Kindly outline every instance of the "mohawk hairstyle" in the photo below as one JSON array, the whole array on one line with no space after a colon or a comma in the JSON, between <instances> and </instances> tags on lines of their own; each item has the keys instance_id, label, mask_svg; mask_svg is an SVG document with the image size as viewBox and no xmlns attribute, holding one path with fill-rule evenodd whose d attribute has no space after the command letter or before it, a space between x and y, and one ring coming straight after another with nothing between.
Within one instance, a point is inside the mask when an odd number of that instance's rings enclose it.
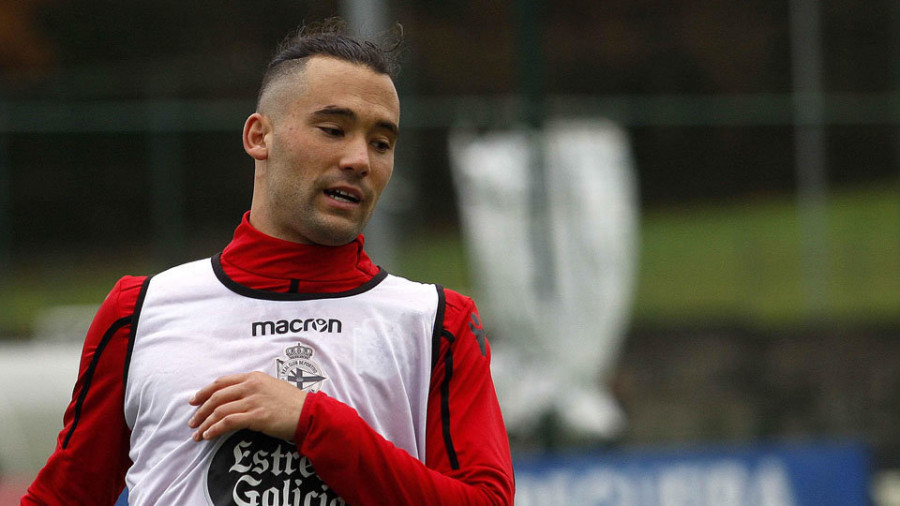
<instances>
[{"instance_id":1,"label":"mohawk hairstyle","mask_svg":"<svg viewBox=\"0 0 900 506\"><path fill-rule=\"evenodd\" d=\"M378 41L360 40L348 34L348 27L345 21L337 17L332 17L320 22L301 26L285 38L279 45L264 74L257 98L257 107L266 90L273 81L302 68L312 56L324 56L366 66L378 73L387 75L393 79L397 77L400 69L398 53L402 45L403 37L402 25L396 23L392 29L381 34Z\"/></svg>"}]
</instances>

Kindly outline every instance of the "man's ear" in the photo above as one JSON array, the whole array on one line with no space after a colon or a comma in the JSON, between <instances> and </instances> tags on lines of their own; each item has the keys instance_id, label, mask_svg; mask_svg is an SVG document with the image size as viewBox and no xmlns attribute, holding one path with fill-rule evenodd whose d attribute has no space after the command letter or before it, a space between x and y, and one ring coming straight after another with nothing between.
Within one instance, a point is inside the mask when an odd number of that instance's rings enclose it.
<instances>
[{"instance_id":1,"label":"man's ear","mask_svg":"<svg viewBox=\"0 0 900 506\"><path fill-rule=\"evenodd\" d=\"M257 112L255 112L248 117L245 123L243 131L243 143L245 151L253 158L257 160L265 160L268 156L268 134L271 133L271 123L267 117Z\"/></svg>"}]
</instances>

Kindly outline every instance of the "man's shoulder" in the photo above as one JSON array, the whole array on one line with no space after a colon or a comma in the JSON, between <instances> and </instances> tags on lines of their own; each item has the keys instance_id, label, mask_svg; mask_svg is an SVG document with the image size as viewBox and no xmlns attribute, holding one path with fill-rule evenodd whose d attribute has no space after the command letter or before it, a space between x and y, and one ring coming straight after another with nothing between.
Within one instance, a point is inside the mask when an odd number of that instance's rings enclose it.
<instances>
[{"instance_id":1,"label":"man's shoulder","mask_svg":"<svg viewBox=\"0 0 900 506\"><path fill-rule=\"evenodd\" d=\"M150 276L146 275L125 275L120 278L112 288L107 296L106 302L113 301L119 305L123 305L133 307L138 298L144 284Z\"/></svg>"},{"instance_id":2,"label":"man's shoulder","mask_svg":"<svg viewBox=\"0 0 900 506\"><path fill-rule=\"evenodd\" d=\"M457 338L455 341L460 341L471 347L472 356L480 355L475 350L479 350L481 356L486 356L487 350L486 334L479 312L473 299L452 289L444 289L444 316L442 324L443 328Z\"/></svg>"},{"instance_id":3,"label":"man's shoulder","mask_svg":"<svg viewBox=\"0 0 900 506\"><path fill-rule=\"evenodd\" d=\"M106 304L112 303L119 307L119 311L128 311L133 310L140 298L141 294L150 280L171 275L178 275L178 273L203 263L210 263L210 258L195 260L168 268L159 273L138 275L125 275L121 277L110 291L105 301Z\"/></svg>"},{"instance_id":4,"label":"man's shoulder","mask_svg":"<svg viewBox=\"0 0 900 506\"><path fill-rule=\"evenodd\" d=\"M409 279L402 276L391 274L390 278L400 283L409 283L409 284L436 288L441 293L446 308L454 310L470 311L474 308L475 304L472 298L452 289L439 284L423 282Z\"/></svg>"},{"instance_id":5,"label":"man's shoulder","mask_svg":"<svg viewBox=\"0 0 900 506\"><path fill-rule=\"evenodd\" d=\"M148 276L144 275L127 275L121 277L109 291L96 313L92 324L92 328L102 329L101 334L107 329L122 323L120 320L131 318L136 308Z\"/></svg>"},{"instance_id":6,"label":"man's shoulder","mask_svg":"<svg viewBox=\"0 0 900 506\"><path fill-rule=\"evenodd\" d=\"M437 291L440 295L440 299L443 306L442 311L445 324L468 318L473 313L477 313L477 308L474 300L470 297L454 289L448 288L439 284L421 282L409 279L398 275L391 274L387 277L397 283L415 285Z\"/></svg>"},{"instance_id":7,"label":"man's shoulder","mask_svg":"<svg viewBox=\"0 0 900 506\"><path fill-rule=\"evenodd\" d=\"M125 292L139 290L144 283L150 276L148 275L123 275L117 282L115 286L118 290Z\"/></svg>"},{"instance_id":8,"label":"man's shoulder","mask_svg":"<svg viewBox=\"0 0 900 506\"><path fill-rule=\"evenodd\" d=\"M463 312L470 312L475 310L475 303L473 299L453 289L447 288L443 288L446 309L449 310Z\"/></svg>"},{"instance_id":9,"label":"man's shoulder","mask_svg":"<svg viewBox=\"0 0 900 506\"><path fill-rule=\"evenodd\" d=\"M172 266L152 276L153 278L164 277L170 275L179 275L192 270L209 270L213 268L218 259L218 255L212 258L208 257L193 260Z\"/></svg>"},{"instance_id":10,"label":"man's shoulder","mask_svg":"<svg viewBox=\"0 0 900 506\"><path fill-rule=\"evenodd\" d=\"M443 327L455 335L468 328L470 322L475 322L480 327L480 318L476 304L472 298L452 289L444 288L444 310Z\"/></svg>"}]
</instances>

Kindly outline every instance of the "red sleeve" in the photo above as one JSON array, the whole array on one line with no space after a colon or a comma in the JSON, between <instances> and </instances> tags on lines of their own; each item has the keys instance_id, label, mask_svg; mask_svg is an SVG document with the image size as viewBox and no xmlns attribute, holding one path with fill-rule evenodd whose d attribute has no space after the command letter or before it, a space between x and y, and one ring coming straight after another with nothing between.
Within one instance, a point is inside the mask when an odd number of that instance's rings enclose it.
<instances>
[{"instance_id":1,"label":"red sleeve","mask_svg":"<svg viewBox=\"0 0 900 506\"><path fill-rule=\"evenodd\" d=\"M63 422L64 426L58 437L56 448L22 499L20 505L91 505L114 504L124 488L124 475L131 463L128 456L130 432L124 420L124 374L132 316L145 277L124 277L116 284L100 307L87 334L82 353L78 377L71 402L65 412Z\"/></svg>"},{"instance_id":2,"label":"red sleeve","mask_svg":"<svg viewBox=\"0 0 900 506\"><path fill-rule=\"evenodd\" d=\"M350 407L321 393L309 394L303 409L296 436L299 451L310 458L319 476L346 501L357 506L388 504L405 505L433 504L504 505L513 504L514 484L509 444L490 374L490 352L475 305L470 299L447 290L438 352L434 364L429 395L426 452L426 460L424 464L379 435Z\"/></svg>"}]
</instances>

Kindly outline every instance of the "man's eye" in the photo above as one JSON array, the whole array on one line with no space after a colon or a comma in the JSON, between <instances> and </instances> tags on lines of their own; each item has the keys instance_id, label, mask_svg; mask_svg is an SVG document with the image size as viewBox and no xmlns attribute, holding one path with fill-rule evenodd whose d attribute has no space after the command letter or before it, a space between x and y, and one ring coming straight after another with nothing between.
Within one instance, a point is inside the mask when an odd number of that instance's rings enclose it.
<instances>
[{"instance_id":1,"label":"man's eye","mask_svg":"<svg viewBox=\"0 0 900 506\"><path fill-rule=\"evenodd\" d=\"M392 145L389 141L384 141L376 140L371 142L376 151L381 152L387 152L392 149Z\"/></svg>"},{"instance_id":2,"label":"man's eye","mask_svg":"<svg viewBox=\"0 0 900 506\"><path fill-rule=\"evenodd\" d=\"M324 126L319 126L318 128L325 133L331 136L341 136L343 133L341 129L340 128Z\"/></svg>"}]
</instances>

